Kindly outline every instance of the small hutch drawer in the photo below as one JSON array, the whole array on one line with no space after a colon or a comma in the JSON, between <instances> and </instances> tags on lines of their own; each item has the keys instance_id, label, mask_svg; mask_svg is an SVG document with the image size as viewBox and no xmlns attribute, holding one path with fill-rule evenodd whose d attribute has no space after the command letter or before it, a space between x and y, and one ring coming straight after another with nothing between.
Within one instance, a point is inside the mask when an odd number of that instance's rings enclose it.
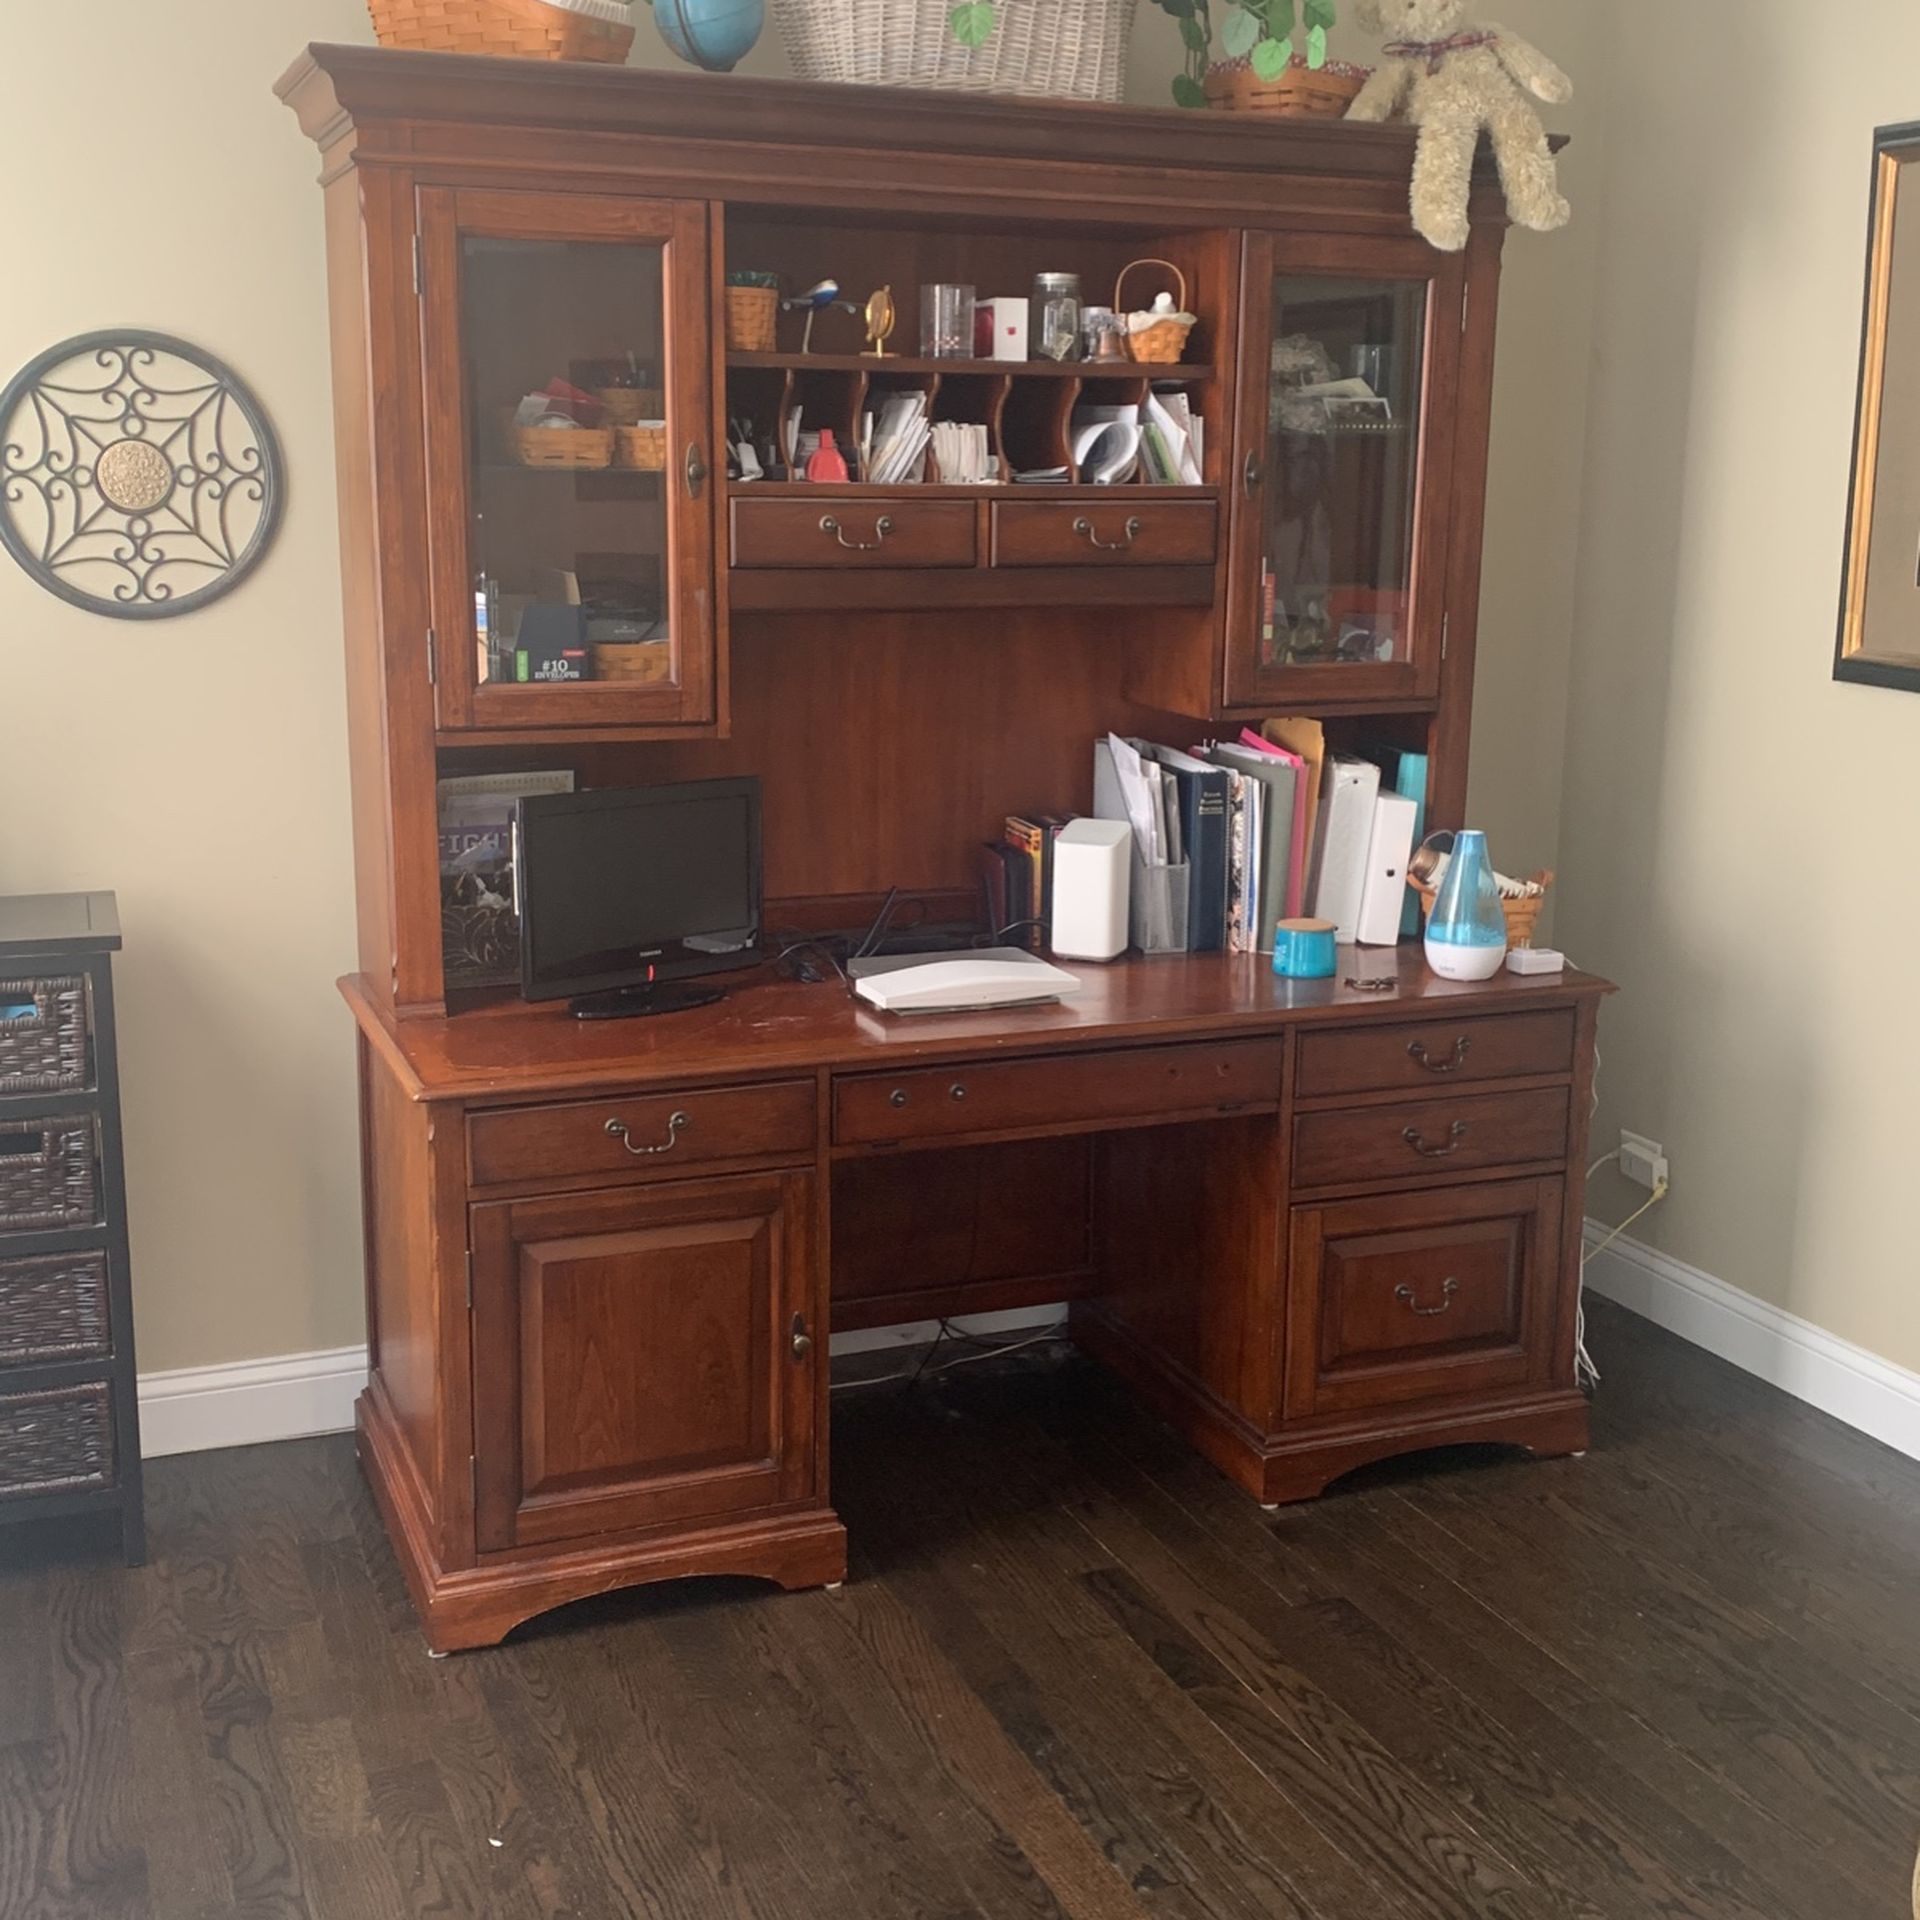
<instances>
[{"instance_id":1,"label":"small hutch drawer","mask_svg":"<svg viewBox=\"0 0 1920 1920\"><path fill-rule=\"evenodd\" d=\"M0 1370L79 1360L107 1358L112 1347L108 1278L109 1256L103 1248L67 1254L0 1260Z\"/></svg>"},{"instance_id":2,"label":"small hutch drawer","mask_svg":"<svg viewBox=\"0 0 1920 1920\"><path fill-rule=\"evenodd\" d=\"M795 1081L739 1088L661 1093L473 1114L468 1123L470 1177L475 1186L586 1175L674 1175L689 1167L724 1161L790 1161L811 1156L816 1136L815 1091L811 1082Z\"/></svg>"},{"instance_id":3,"label":"small hutch drawer","mask_svg":"<svg viewBox=\"0 0 1920 1920\"><path fill-rule=\"evenodd\" d=\"M1486 1080L1570 1072L1575 1053L1575 1012L1565 1007L1531 1012L1388 1026L1373 1025L1309 1033L1300 1040L1298 1057L1298 1093L1303 1099L1395 1088L1436 1088Z\"/></svg>"},{"instance_id":4,"label":"small hutch drawer","mask_svg":"<svg viewBox=\"0 0 1920 1920\"><path fill-rule=\"evenodd\" d=\"M1548 1278L1554 1271L1562 1189L1556 1180L1461 1187L1297 1209L1292 1218L1291 1347L1286 1409L1291 1417L1340 1413L1412 1400L1466 1397L1524 1387L1544 1370L1552 1329Z\"/></svg>"},{"instance_id":5,"label":"small hutch drawer","mask_svg":"<svg viewBox=\"0 0 1920 1920\"><path fill-rule=\"evenodd\" d=\"M1146 1124L1156 1119L1278 1108L1283 1043L1277 1039L1124 1050L1032 1061L841 1077L834 1090L834 1140L839 1145L877 1144L1067 1126L1096 1127L1109 1123Z\"/></svg>"},{"instance_id":6,"label":"small hutch drawer","mask_svg":"<svg viewBox=\"0 0 1920 1920\"><path fill-rule=\"evenodd\" d=\"M109 1388L102 1382L0 1395L0 1500L39 1494L74 1493L112 1486L115 1478L114 1422Z\"/></svg>"},{"instance_id":7,"label":"small hutch drawer","mask_svg":"<svg viewBox=\"0 0 1920 1920\"><path fill-rule=\"evenodd\" d=\"M1303 1114L1295 1120L1293 1182L1297 1189L1560 1160L1567 1146L1568 1095L1565 1089L1550 1088Z\"/></svg>"},{"instance_id":8,"label":"small hutch drawer","mask_svg":"<svg viewBox=\"0 0 1920 1920\"><path fill-rule=\"evenodd\" d=\"M994 502L992 509L992 564L1001 567L1212 565L1217 551L1217 510L1213 502Z\"/></svg>"},{"instance_id":9,"label":"small hutch drawer","mask_svg":"<svg viewBox=\"0 0 1920 1920\"><path fill-rule=\"evenodd\" d=\"M734 500L732 504L732 564L739 568L851 569L861 568L971 568L978 562L977 515L972 502L957 500L863 499Z\"/></svg>"}]
</instances>

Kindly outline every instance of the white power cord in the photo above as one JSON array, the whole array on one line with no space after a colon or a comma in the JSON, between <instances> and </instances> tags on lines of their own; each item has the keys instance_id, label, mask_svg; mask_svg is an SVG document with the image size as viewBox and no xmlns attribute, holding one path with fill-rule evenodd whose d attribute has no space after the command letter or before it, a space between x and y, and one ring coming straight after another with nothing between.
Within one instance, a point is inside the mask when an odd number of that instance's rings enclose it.
<instances>
[{"instance_id":1,"label":"white power cord","mask_svg":"<svg viewBox=\"0 0 1920 1920\"><path fill-rule=\"evenodd\" d=\"M1586 1341L1585 1293L1587 1264L1594 1256L1607 1250L1634 1224L1669 1194L1670 1182L1662 1181L1644 1203L1592 1246L1583 1248L1580 1263L1580 1283L1576 1322L1576 1381L1583 1387L1596 1387L1602 1377L1589 1352ZM1595 1161L1589 1169L1589 1177L1601 1167L1620 1158L1617 1150Z\"/></svg>"}]
</instances>

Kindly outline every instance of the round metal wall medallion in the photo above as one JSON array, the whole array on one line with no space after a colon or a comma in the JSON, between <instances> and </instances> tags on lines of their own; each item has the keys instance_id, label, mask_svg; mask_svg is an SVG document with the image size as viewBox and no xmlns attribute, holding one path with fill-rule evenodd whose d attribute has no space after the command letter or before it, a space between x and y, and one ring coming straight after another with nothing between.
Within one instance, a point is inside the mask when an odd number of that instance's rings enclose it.
<instances>
[{"instance_id":1,"label":"round metal wall medallion","mask_svg":"<svg viewBox=\"0 0 1920 1920\"><path fill-rule=\"evenodd\" d=\"M231 590L262 557L277 527L284 493L279 450L271 425L252 393L226 365L187 343L152 331L114 330L80 336L38 354L0 392L0 542L35 580L73 604L117 618L148 619L188 612Z\"/></svg>"}]
</instances>

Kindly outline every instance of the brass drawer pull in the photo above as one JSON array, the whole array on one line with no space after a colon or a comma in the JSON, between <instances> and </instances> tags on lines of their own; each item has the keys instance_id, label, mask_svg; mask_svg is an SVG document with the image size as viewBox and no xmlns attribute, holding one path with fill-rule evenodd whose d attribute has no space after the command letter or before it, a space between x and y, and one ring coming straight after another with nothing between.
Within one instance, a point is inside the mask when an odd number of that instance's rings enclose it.
<instances>
[{"instance_id":1,"label":"brass drawer pull","mask_svg":"<svg viewBox=\"0 0 1920 1920\"><path fill-rule=\"evenodd\" d=\"M790 1346L793 1357L797 1360L802 1360L811 1352L814 1342L808 1331L804 1314L795 1312L791 1321Z\"/></svg>"},{"instance_id":2,"label":"brass drawer pull","mask_svg":"<svg viewBox=\"0 0 1920 1920\"><path fill-rule=\"evenodd\" d=\"M1082 515L1073 521L1073 531L1084 538L1095 548L1102 551L1124 551L1130 549L1143 527L1143 522L1136 516L1130 516L1124 524L1123 537L1116 541L1107 541L1100 538L1092 521Z\"/></svg>"},{"instance_id":3,"label":"brass drawer pull","mask_svg":"<svg viewBox=\"0 0 1920 1920\"><path fill-rule=\"evenodd\" d=\"M876 518L873 541L865 542L848 539L837 518L831 515L824 515L819 522L820 531L833 535L842 548L852 551L874 551L881 547L895 528L890 516L883 515Z\"/></svg>"},{"instance_id":4,"label":"brass drawer pull","mask_svg":"<svg viewBox=\"0 0 1920 1920\"><path fill-rule=\"evenodd\" d=\"M689 497L698 500L709 471L700 445L697 441L689 444L686 455L685 468L686 485Z\"/></svg>"},{"instance_id":5,"label":"brass drawer pull","mask_svg":"<svg viewBox=\"0 0 1920 1920\"><path fill-rule=\"evenodd\" d=\"M896 1088L889 1093L888 1100L890 1106L897 1109L903 1108L908 1104L909 1096L904 1088Z\"/></svg>"},{"instance_id":6,"label":"brass drawer pull","mask_svg":"<svg viewBox=\"0 0 1920 1920\"><path fill-rule=\"evenodd\" d=\"M950 1088L950 1098L956 1102L964 1100L967 1095L967 1090L964 1084L955 1082Z\"/></svg>"},{"instance_id":7,"label":"brass drawer pull","mask_svg":"<svg viewBox=\"0 0 1920 1920\"><path fill-rule=\"evenodd\" d=\"M1447 1157L1458 1151L1468 1132L1468 1123L1456 1120L1450 1126L1446 1143L1437 1145L1427 1141L1417 1127L1410 1126L1403 1129L1402 1138L1424 1157L1434 1158Z\"/></svg>"},{"instance_id":8,"label":"brass drawer pull","mask_svg":"<svg viewBox=\"0 0 1920 1920\"><path fill-rule=\"evenodd\" d=\"M690 1124L690 1117L683 1111L676 1111L668 1117L667 1136L663 1143L649 1146L634 1146L626 1123L616 1118L607 1120L604 1131L619 1141L630 1155L641 1157L670 1153L677 1145L681 1131Z\"/></svg>"},{"instance_id":9,"label":"brass drawer pull","mask_svg":"<svg viewBox=\"0 0 1920 1920\"><path fill-rule=\"evenodd\" d=\"M1445 1074L1457 1071L1464 1061L1470 1048L1470 1038L1463 1034L1456 1038L1449 1058L1437 1061L1430 1057L1423 1042L1417 1039L1408 1042L1407 1053L1417 1064L1430 1073Z\"/></svg>"},{"instance_id":10,"label":"brass drawer pull","mask_svg":"<svg viewBox=\"0 0 1920 1920\"><path fill-rule=\"evenodd\" d=\"M1412 1285L1402 1284L1395 1288L1394 1297L1406 1305L1410 1312L1417 1317L1437 1317L1448 1312L1458 1291L1458 1283L1456 1278L1449 1276L1443 1281L1440 1305L1420 1307Z\"/></svg>"}]
</instances>

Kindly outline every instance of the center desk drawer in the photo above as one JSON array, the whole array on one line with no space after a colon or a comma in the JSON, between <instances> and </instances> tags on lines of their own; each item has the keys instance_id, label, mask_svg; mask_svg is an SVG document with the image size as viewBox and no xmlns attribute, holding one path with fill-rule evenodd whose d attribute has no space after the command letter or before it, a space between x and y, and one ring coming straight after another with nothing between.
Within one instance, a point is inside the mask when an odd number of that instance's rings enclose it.
<instances>
[{"instance_id":1,"label":"center desk drawer","mask_svg":"<svg viewBox=\"0 0 1920 1920\"><path fill-rule=\"evenodd\" d=\"M895 499L756 500L735 498L732 503L732 566L745 569L971 568L977 560L977 515L972 501Z\"/></svg>"},{"instance_id":2,"label":"center desk drawer","mask_svg":"<svg viewBox=\"0 0 1920 1920\"><path fill-rule=\"evenodd\" d=\"M1478 1081L1569 1072L1574 1061L1575 1015L1571 1008L1391 1025L1372 1024L1307 1034L1299 1043L1298 1088L1301 1098L1348 1095L1375 1090L1440 1088Z\"/></svg>"},{"instance_id":3,"label":"center desk drawer","mask_svg":"<svg viewBox=\"0 0 1920 1920\"><path fill-rule=\"evenodd\" d=\"M841 1077L834 1085L835 1144L877 1144L1033 1129L1175 1119L1279 1106L1282 1046L1280 1040L1251 1040L1091 1053L1074 1057Z\"/></svg>"},{"instance_id":4,"label":"center desk drawer","mask_svg":"<svg viewBox=\"0 0 1920 1920\"><path fill-rule=\"evenodd\" d=\"M794 1159L811 1155L816 1137L815 1089L811 1082L794 1081L739 1088L622 1096L541 1107L488 1111L472 1114L468 1124L470 1180L475 1185L587 1175L674 1175L683 1169L721 1161Z\"/></svg>"},{"instance_id":5,"label":"center desk drawer","mask_svg":"<svg viewBox=\"0 0 1920 1920\"><path fill-rule=\"evenodd\" d=\"M1212 565L1216 555L1217 510L1213 502L994 502L992 509L993 544L992 563L998 567L1044 566Z\"/></svg>"},{"instance_id":6,"label":"center desk drawer","mask_svg":"<svg viewBox=\"0 0 1920 1920\"><path fill-rule=\"evenodd\" d=\"M1567 1148L1569 1094L1563 1087L1543 1090L1499 1093L1302 1114L1295 1120L1292 1183L1298 1189L1322 1188L1354 1182L1561 1160Z\"/></svg>"}]
</instances>

